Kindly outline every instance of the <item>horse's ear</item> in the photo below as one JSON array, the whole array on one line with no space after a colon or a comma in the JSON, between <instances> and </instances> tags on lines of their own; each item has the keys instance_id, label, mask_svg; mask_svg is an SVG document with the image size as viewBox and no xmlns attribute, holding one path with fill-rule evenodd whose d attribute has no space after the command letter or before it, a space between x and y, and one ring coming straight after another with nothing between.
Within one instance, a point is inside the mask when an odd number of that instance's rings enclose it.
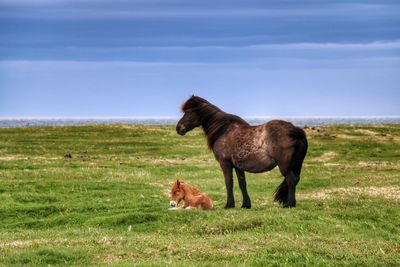
<instances>
[{"instance_id":1,"label":"horse's ear","mask_svg":"<svg viewBox=\"0 0 400 267\"><path fill-rule=\"evenodd\" d=\"M176 181L176 182L178 189L180 186L180 182L178 178Z\"/></svg>"}]
</instances>

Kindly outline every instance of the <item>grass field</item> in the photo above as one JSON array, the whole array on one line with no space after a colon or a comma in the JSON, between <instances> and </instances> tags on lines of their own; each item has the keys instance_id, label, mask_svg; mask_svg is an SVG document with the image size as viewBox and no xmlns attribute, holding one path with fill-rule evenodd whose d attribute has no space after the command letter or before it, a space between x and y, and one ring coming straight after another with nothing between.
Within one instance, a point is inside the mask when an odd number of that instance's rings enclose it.
<instances>
[{"instance_id":1,"label":"grass field","mask_svg":"<svg viewBox=\"0 0 400 267\"><path fill-rule=\"evenodd\" d=\"M194 131L183 137L177 135L172 126L153 126L102 125L96 126L22 128L0 129L0 266L89 266L109 265L118 266L310 266L400 266L400 125L358 126L333 126L308 129L309 149L297 191L297 208L284 210L271 200L273 192L282 179L277 169L267 173L246 175L253 208L249 210L240 210L241 200L240 192L235 182L236 209L224 210L226 194L222 174L206 144L201 131ZM169 211L168 192L173 181L178 178L185 180L209 194L214 199L215 209L208 212L195 210L183 211ZM70 152L73 158L63 157Z\"/></svg>"}]
</instances>

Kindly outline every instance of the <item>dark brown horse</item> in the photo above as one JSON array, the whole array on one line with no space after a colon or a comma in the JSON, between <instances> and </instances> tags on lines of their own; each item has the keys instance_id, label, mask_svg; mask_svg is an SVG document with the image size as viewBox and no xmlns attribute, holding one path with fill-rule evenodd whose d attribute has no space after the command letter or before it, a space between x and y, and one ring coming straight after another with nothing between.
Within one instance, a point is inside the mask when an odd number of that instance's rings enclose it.
<instances>
[{"instance_id":1,"label":"dark brown horse","mask_svg":"<svg viewBox=\"0 0 400 267\"><path fill-rule=\"evenodd\" d=\"M275 191L275 201L282 203L284 207L296 207L295 191L297 183L299 182L302 165L307 152L307 139L304 131L288 122L280 120L273 120L258 126L251 126L240 117L224 112L204 99L193 95L182 106L183 115L176 127L177 134L183 135L197 127L202 127L207 138L209 148L212 150L223 171L227 193L227 202L225 208L233 208L235 205L233 191L233 168L235 170L243 197L242 208L251 208L251 202L247 190L245 171L253 173L267 172L277 166L284 177L283 181Z\"/></svg>"}]
</instances>

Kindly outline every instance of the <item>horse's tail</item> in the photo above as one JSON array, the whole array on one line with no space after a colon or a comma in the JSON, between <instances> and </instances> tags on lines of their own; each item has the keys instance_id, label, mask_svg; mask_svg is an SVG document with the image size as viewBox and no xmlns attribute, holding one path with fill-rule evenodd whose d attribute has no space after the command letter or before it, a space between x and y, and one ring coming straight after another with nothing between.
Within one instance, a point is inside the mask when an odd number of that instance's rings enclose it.
<instances>
[{"instance_id":1,"label":"horse's tail","mask_svg":"<svg viewBox=\"0 0 400 267\"><path fill-rule=\"evenodd\" d=\"M295 150L292 157L290 170L298 177L297 184L300 179L300 175L303 162L307 152L308 147L308 143L306 135L303 129L299 128L300 127L296 127L290 132L289 136L296 141L295 146ZM279 203L285 203L288 198L288 185L285 178L280 185L276 189L274 193L274 200Z\"/></svg>"},{"instance_id":2,"label":"horse's tail","mask_svg":"<svg viewBox=\"0 0 400 267\"><path fill-rule=\"evenodd\" d=\"M280 185L278 186L274 192L274 201L278 202L279 203L283 203L287 202L288 196L288 185L285 179L284 179Z\"/></svg>"},{"instance_id":3,"label":"horse's tail","mask_svg":"<svg viewBox=\"0 0 400 267\"><path fill-rule=\"evenodd\" d=\"M295 149L295 151L292 158L291 165L291 169L298 178L300 178L301 169L303 164L304 159L306 155L308 148L308 143L305 131L302 128L296 127L291 131L290 136L293 140L296 140Z\"/></svg>"}]
</instances>

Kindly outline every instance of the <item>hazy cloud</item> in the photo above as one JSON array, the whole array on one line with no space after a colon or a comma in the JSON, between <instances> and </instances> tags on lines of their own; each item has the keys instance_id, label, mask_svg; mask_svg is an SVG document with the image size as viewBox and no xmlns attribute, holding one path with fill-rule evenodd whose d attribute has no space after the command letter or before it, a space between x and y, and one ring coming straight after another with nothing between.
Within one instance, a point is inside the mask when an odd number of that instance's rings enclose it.
<instances>
[{"instance_id":1,"label":"hazy cloud","mask_svg":"<svg viewBox=\"0 0 400 267\"><path fill-rule=\"evenodd\" d=\"M119 0L115 1L97 0L0 0L0 6L11 7L0 12L0 16L4 18L25 18L45 20L65 20L118 19L162 18L166 19L181 18L199 19L210 18L225 18L268 17L273 18L278 17L282 18L301 17L324 17L329 16L354 18L377 17L398 17L400 10L400 3L385 1L378 3L363 3L348 1L339 3L326 1L318 4L312 1L303 1L304 4L293 3L277 4L273 1L253 1L246 3L239 1L230 1L229 5L222 5L220 1L137 1Z\"/></svg>"}]
</instances>

